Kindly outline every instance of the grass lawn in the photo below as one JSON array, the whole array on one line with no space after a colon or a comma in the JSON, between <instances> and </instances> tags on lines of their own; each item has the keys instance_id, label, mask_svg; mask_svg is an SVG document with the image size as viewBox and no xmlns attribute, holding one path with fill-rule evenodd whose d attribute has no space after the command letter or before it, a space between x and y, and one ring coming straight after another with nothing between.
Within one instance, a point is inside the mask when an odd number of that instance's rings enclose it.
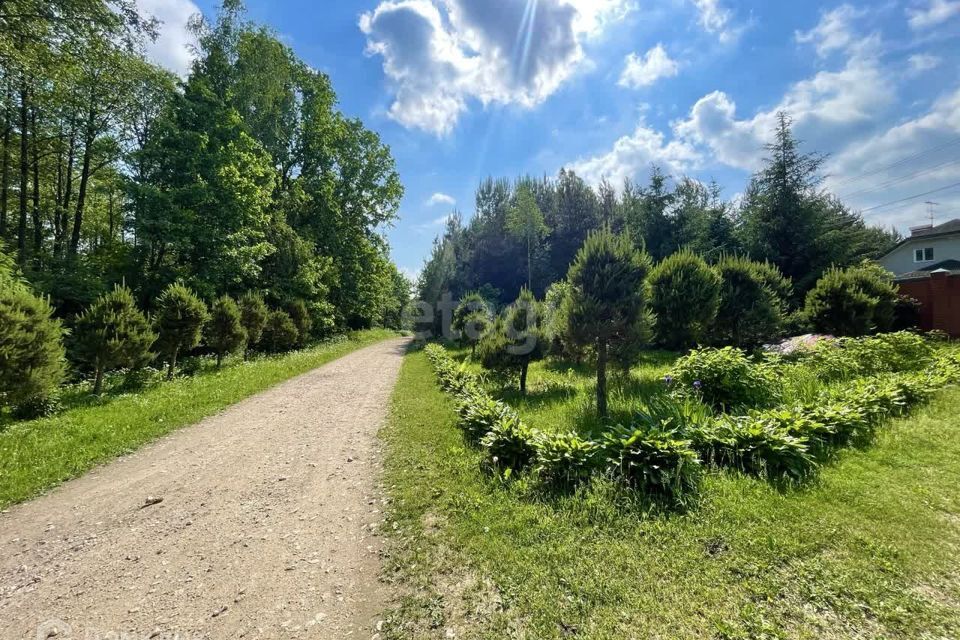
<instances>
[{"instance_id":1,"label":"grass lawn","mask_svg":"<svg viewBox=\"0 0 960 640\"><path fill-rule=\"evenodd\" d=\"M317 367L357 349L396 335L392 331L372 330L352 334L346 339L333 341L289 354L226 365L220 371L209 369L195 375L157 384L139 392L104 396L98 399L85 394L85 400L52 417L10 424L0 430L0 508L28 499L101 463L128 452L169 432L197 421L268 387Z\"/></svg>"},{"instance_id":2,"label":"grass lawn","mask_svg":"<svg viewBox=\"0 0 960 640\"><path fill-rule=\"evenodd\" d=\"M910 417L883 426L869 447L845 449L803 488L779 489L761 480L729 472L709 472L697 504L685 513L649 512L633 498L605 481L595 481L572 495L545 495L524 477L508 484L481 472L481 453L466 444L455 422L451 399L438 390L432 369L422 352L407 356L393 397L391 422L382 434L388 446L385 482L392 497L386 575L402 595L383 626L385 638L444 637L451 629L457 638L939 638L960 637L960 389L947 389ZM575 375L551 371L545 377L531 374L533 397L526 404L515 403L531 427L544 428L564 411L575 419L577 407L559 408L551 396L583 403ZM666 363L650 362L635 384L655 383Z\"/></svg>"}]
</instances>

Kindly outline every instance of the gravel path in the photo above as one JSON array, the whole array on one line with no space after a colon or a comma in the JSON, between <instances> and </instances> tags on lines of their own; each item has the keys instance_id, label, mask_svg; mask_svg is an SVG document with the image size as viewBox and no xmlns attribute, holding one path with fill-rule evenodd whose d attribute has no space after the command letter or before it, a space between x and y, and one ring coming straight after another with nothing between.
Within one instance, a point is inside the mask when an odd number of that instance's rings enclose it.
<instances>
[{"instance_id":1,"label":"gravel path","mask_svg":"<svg viewBox=\"0 0 960 640\"><path fill-rule=\"evenodd\" d=\"M242 402L217 415L179 431L0 516L0 638L112 639L289 638L371 638L386 596L378 579L380 543L376 533L382 506L378 493L379 450L376 434L384 419L407 339L394 339L365 348ZM145 507L148 498L163 500Z\"/></svg>"}]
</instances>

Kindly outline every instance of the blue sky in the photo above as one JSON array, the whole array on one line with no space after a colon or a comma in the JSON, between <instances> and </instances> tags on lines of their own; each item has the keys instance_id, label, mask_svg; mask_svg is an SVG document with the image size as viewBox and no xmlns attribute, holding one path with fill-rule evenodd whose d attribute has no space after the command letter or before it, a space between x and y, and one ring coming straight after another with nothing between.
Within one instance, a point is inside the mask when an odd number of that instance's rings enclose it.
<instances>
[{"instance_id":1,"label":"blue sky","mask_svg":"<svg viewBox=\"0 0 960 640\"><path fill-rule=\"evenodd\" d=\"M592 183L606 177L618 185L626 176L643 182L655 162L672 175L719 181L727 198L737 197L760 160L777 109L790 111L807 149L829 153L827 186L874 223L905 227L925 222L929 199L940 222L960 214L960 0L910 0L882 2L771 2L767 0L432 0L288 1L247 0L250 18L272 27L307 63L330 74L345 112L360 117L391 146L406 190L398 223L388 231L396 263L411 275L417 271L444 219L454 207L472 216L474 188L484 176L553 175L562 167L573 168ZM149 51L155 60L181 73L190 62L185 20L198 10L212 16L216 4L205 0L138 0L142 10L164 20L161 38Z\"/></svg>"}]
</instances>

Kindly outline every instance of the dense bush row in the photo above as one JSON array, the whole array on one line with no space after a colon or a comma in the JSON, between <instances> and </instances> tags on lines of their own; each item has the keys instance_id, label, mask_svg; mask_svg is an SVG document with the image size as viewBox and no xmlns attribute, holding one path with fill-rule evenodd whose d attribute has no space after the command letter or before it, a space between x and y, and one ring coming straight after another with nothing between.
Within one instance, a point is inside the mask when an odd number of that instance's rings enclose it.
<instances>
[{"instance_id":1,"label":"dense bush row","mask_svg":"<svg viewBox=\"0 0 960 640\"><path fill-rule=\"evenodd\" d=\"M55 408L56 390L64 379L68 361L82 374L91 374L94 394L102 393L105 374L115 370L128 370L132 376L154 361L166 363L168 379L173 377L183 356L201 345L215 355L218 368L226 355L255 348L267 352L282 352L306 344L311 338L311 320L303 301L292 301L280 309L269 310L260 295L248 292L238 302L227 296L217 298L209 308L192 290L181 284L170 285L157 299L154 312L149 317L138 308L131 291L122 285L99 297L75 319L70 332L54 317L50 304L30 291L26 284L14 278L11 270L0 269L0 406L9 405L23 418L45 413Z\"/></svg>"},{"instance_id":2,"label":"dense bush row","mask_svg":"<svg viewBox=\"0 0 960 640\"><path fill-rule=\"evenodd\" d=\"M637 409L632 426L614 426L596 441L571 433L546 433L527 427L513 409L485 393L481 379L455 360L439 345L427 345L426 354L433 365L442 388L454 396L461 430L486 450L491 467L506 476L531 467L546 484L570 486L604 471L651 497L680 503L695 490L702 466L728 467L772 479L799 480L811 472L820 460L833 449L867 436L888 418L903 415L940 388L960 382L960 360L956 353L937 353L923 338L906 332L856 340L844 340L822 345L791 363L778 362L783 367L805 367L816 373L830 368L836 359L857 358L859 369L845 368L839 384L821 388L809 402L782 405L783 383L769 360L752 360L743 352L732 348L699 350L680 360L667 380L668 392L652 397Z\"/></svg>"}]
</instances>

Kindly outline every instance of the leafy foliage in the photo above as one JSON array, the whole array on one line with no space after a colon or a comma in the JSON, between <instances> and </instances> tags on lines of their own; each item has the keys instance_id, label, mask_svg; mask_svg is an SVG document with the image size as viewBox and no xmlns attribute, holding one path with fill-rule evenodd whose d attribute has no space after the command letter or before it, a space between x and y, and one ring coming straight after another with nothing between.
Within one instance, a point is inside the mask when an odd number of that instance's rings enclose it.
<instances>
[{"instance_id":1,"label":"leafy foliage","mask_svg":"<svg viewBox=\"0 0 960 640\"><path fill-rule=\"evenodd\" d=\"M650 273L651 309L657 317L656 333L658 341L667 348L679 350L694 346L703 341L716 317L720 302L721 277L701 258L687 250L682 250L664 259Z\"/></svg>"},{"instance_id":2,"label":"leafy foliage","mask_svg":"<svg viewBox=\"0 0 960 640\"><path fill-rule=\"evenodd\" d=\"M605 434L604 441L604 451L611 468L629 485L655 497L665 498L674 502L681 502L696 489L700 471L699 459L687 441L675 439L664 433L650 432L640 429L634 430L618 427Z\"/></svg>"},{"instance_id":3,"label":"leafy foliage","mask_svg":"<svg viewBox=\"0 0 960 640\"><path fill-rule=\"evenodd\" d=\"M777 375L770 364L753 362L743 351L732 347L726 347L721 349L705 348L695 350L677 361L670 374L674 392L680 395L693 395L702 398L705 403L719 410L732 411L774 405L780 398L781 390Z\"/></svg>"}]
</instances>

